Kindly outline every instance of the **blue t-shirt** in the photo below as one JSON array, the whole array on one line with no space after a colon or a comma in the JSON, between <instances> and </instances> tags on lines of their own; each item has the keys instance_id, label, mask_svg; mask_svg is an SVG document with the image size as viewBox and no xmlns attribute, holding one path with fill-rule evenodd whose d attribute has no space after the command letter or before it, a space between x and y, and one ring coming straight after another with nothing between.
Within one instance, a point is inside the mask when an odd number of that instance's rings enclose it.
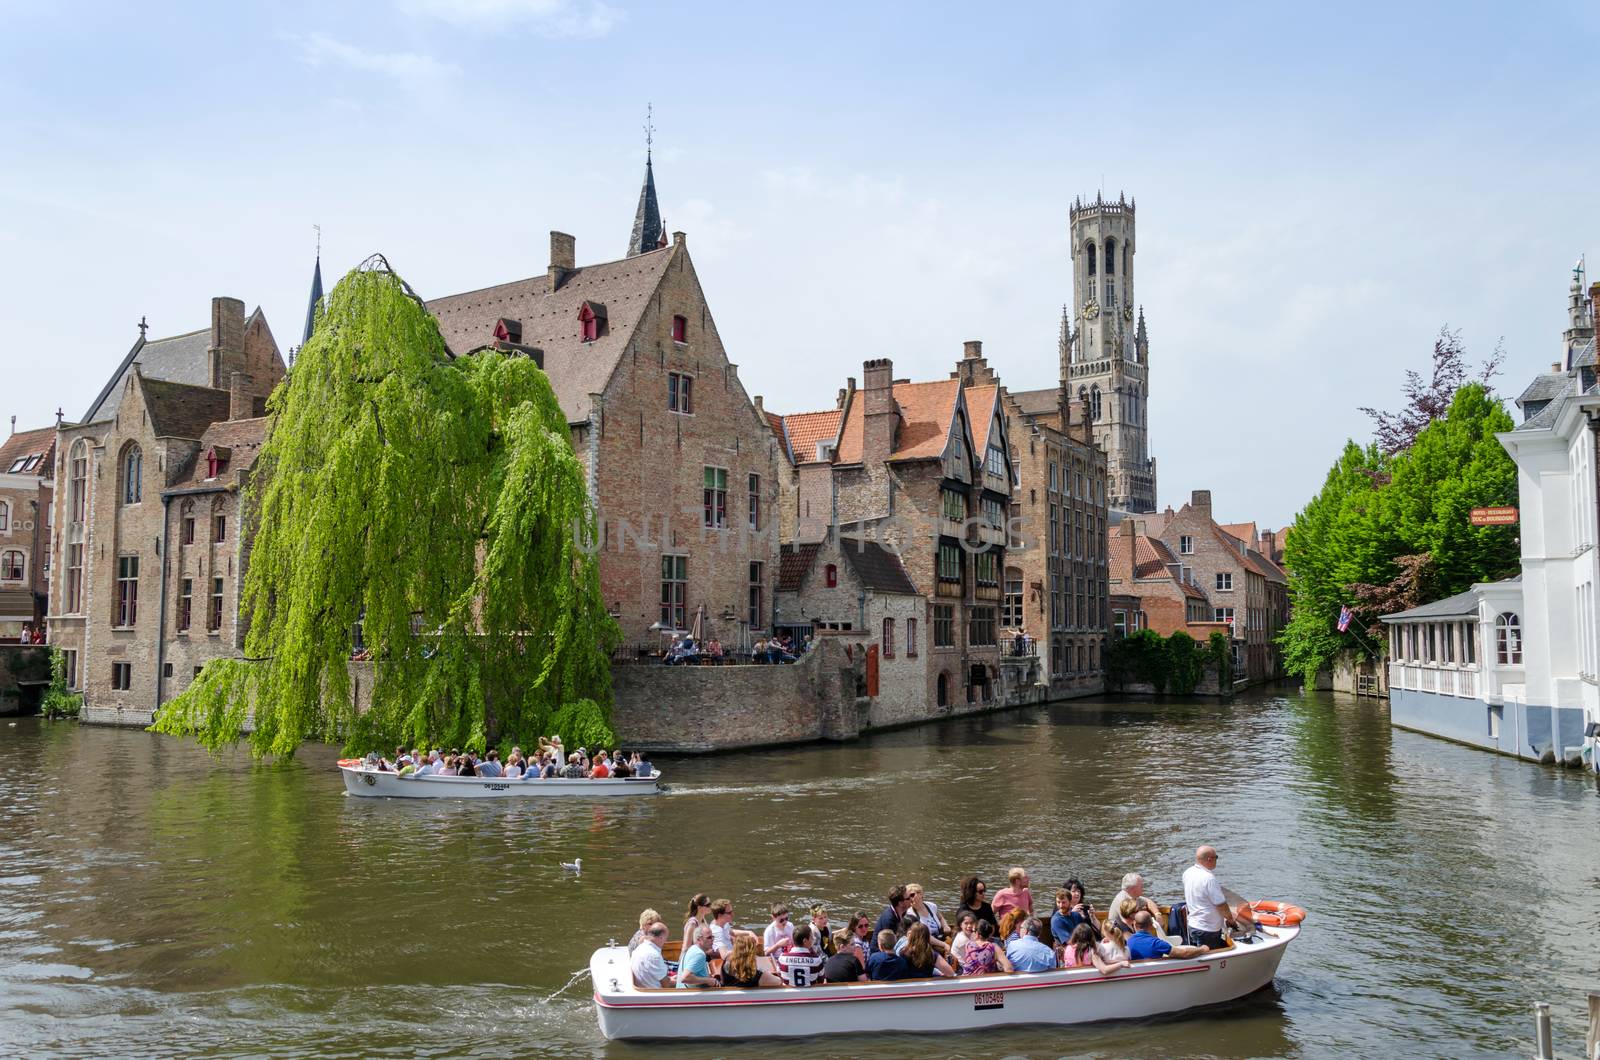
<instances>
[{"instance_id":1,"label":"blue t-shirt","mask_svg":"<svg viewBox=\"0 0 1600 1060\"><path fill-rule=\"evenodd\" d=\"M869 945L869 951L877 951L877 935L885 929L898 933L900 922L900 916L895 911L893 906L886 905L877 920L868 941Z\"/></svg>"},{"instance_id":2,"label":"blue t-shirt","mask_svg":"<svg viewBox=\"0 0 1600 1060\"><path fill-rule=\"evenodd\" d=\"M704 977L710 977L709 963L705 953L698 944L690 947L680 960L677 985L680 988L688 988L691 984L685 983L683 977L686 973Z\"/></svg>"},{"instance_id":3,"label":"blue t-shirt","mask_svg":"<svg viewBox=\"0 0 1600 1060\"><path fill-rule=\"evenodd\" d=\"M901 956L879 950L869 955L866 967L868 978L875 981L891 981L914 977L909 963Z\"/></svg>"},{"instance_id":4,"label":"blue t-shirt","mask_svg":"<svg viewBox=\"0 0 1600 1060\"><path fill-rule=\"evenodd\" d=\"M635 769L636 776L648 778L653 775L653 766L647 759L643 759Z\"/></svg>"},{"instance_id":5,"label":"blue t-shirt","mask_svg":"<svg viewBox=\"0 0 1600 1060\"><path fill-rule=\"evenodd\" d=\"M1032 936L1026 935L1012 941L1006 945L1006 956L1017 972L1037 972L1054 970L1056 966L1055 953L1051 948Z\"/></svg>"},{"instance_id":6,"label":"blue t-shirt","mask_svg":"<svg viewBox=\"0 0 1600 1060\"><path fill-rule=\"evenodd\" d=\"M1128 937L1127 944L1130 959L1137 960L1164 957L1171 953L1171 946L1164 940L1143 932L1138 932Z\"/></svg>"},{"instance_id":7,"label":"blue t-shirt","mask_svg":"<svg viewBox=\"0 0 1600 1060\"><path fill-rule=\"evenodd\" d=\"M486 760L479 764L480 776L488 778L498 778L503 776L503 770L499 762Z\"/></svg>"},{"instance_id":8,"label":"blue t-shirt","mask_svg":"<svg viewBox=\"0 0 1600 1060\"><path fill-rule=\"evenodd\" d=\"M1052 916L1050 922L1050 931L1056 942L1064 945L1070 938L1072 932L1082 919L1073 914L1064 914L1057 910Z\"/></svg>"}]
</instances>

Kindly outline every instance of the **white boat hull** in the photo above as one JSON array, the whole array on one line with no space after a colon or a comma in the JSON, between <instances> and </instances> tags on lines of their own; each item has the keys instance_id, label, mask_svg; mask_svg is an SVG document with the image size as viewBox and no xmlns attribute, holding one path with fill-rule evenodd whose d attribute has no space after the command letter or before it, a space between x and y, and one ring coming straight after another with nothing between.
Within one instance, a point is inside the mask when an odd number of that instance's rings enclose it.
<instances>
[{"instance_id":1,"label":"white boat hull","mask_svg":"<svg viewBox=\"0 0 1600 1060\"><path fill-rule=\"evenodd\" d=\"M442 798L611 797L657 793L662 774L658 771L650 778L569 779L561 778L524 780L463 777L399 775L393 772L340 765L348 795L363 797L416 798Z\"/></svg>"},{"instance_id":2,"label":"white boat hull","mask_svg":"<svg viewBox=\"0 0 1600 1060\"><path fill-rule=\"evenodd\" d=\"M626 947L604 947L594 954L590 967L599 1028L607 1039L806 1037L827 1033L958 1031L1031 1024L1058 1025L1149 1017L1233 1001L1271 983L1287 946L1300 928L1266 929L1266 940L1193 959L1144 961L1107 977L1092 969L815 987L705 990L640 990L632 986Z\"/></svg>"}]
</instances>

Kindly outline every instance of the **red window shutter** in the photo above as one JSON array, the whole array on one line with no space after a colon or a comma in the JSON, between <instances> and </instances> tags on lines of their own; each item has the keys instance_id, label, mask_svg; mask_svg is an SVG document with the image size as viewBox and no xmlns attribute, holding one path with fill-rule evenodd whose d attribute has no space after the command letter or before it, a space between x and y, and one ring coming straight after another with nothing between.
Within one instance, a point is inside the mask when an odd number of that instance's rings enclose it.
<instances>
[{"instance_id":1,"label":"red window shutter","mask_svg":"<svg viewBox=\"0 0 1600 1060\"><path fill-rule=\"evenodd\" d=\"M831 588L837 586L837 567L833 564L827 564L825 570L826 582L826 586Z\"/></svg>"},{"instance_id":2,"label":"red window shutter","mask_svg":"<svg viewBox=\"0 0 1600 1060\"><path fill-rule=\"evenodd\" d=\"M685 342L687 325L686 318L680 315L674 315L672 325L672 337L675 342Z\"/></svg>"},{"instance_id":3,"label":"red window shutter","mask_svg":"<svg viewBox=\"0 0 1600 1060\"><path fill-rule=\"evenodd\" d=\"M879 693L879 651L877 645L869 645L867 649L866 664L866 674L867 696L876 697Z\"/></svg>"}]
</instances>

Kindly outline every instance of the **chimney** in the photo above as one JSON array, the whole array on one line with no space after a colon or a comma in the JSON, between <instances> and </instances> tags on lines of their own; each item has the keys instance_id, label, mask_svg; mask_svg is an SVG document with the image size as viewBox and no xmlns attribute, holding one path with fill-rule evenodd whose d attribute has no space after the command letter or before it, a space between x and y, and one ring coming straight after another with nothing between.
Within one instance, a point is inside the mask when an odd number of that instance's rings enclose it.
<instances>
[{"instance_id":1,"label":"chimney","mask_svg":"<svg viewBox=\"0 0 1600 1060\"><path fill-rule=\"evenodd\" d=\"M1553 374L1559 374L1563 372L1563 367L1561 362L1557 361L1558 362L1552 362L1551 369Z\"/></svg>"},{"instance_id":2,"label":"chimney","mask_svg":"<svg viewBox=\"0 0 1600 1060\"><path fill-rule=\"evenodd\" d=\"M892 390L893 382L892 361L887 358L864 361L862 393L863 403L863 463L869 465L885 462L893 451L894 435L898 413Z\"/></svg>"},{"instance_id":3,"label":"chimney","mask_svg":"<svg viewBox=\"0 0 1600 1060\"><path fill-rule=\"evenodd\" d=\"M1208 520L1211 516L1212 506L1211 490L1193 490L1191 498L1191 507L1197 511L1203 513Z\"/></svg>"},{"instance_id":4,"label":"chimney","mask_svg":"<svg viewBox=\"0 0 1600 1060\"><path fill-rule=\"evenodd\" d=\"M981 340L968 340L963 343L963 359L968 360L981 359L982 355L982 344Z\"/></svg>"},{"instance_id":5,"label":"chimney","mask_svg":"<svg viewBox=\"0 0 1600 1060\"><path fill-rule=\"evenodd\" d=\"M575 269L575 236L552 230L550 236L549 284L551 293L558 289L568 273Z\"/></svg>"},{"instance_id":6,"label":"chimney","mask_svg":"<svg viewBox=\"0 0 1600 1060\"><path fill-rule=\"evenodd\" d=\"M1138 523L1133 519L1125 517L1118 526L1118 535L1125 538L1133 538L1138 536L1140 528Z\"/></svg>"},{"instance_id":7,"label":"chimney","mask_svg":"<svg viewBox=\"0 0 1600 1060\"><path fill-rule=\"evenodd\" d=\"M211 325L208 358L210 362L210 386L215 389L228 388L232 373L244 367L244 302L235 298L219 296L212 299Z\"/></svg>"},{"instance_id":8,"label":"chimney","mask_svg":"<svg viewBox=\"0 0 1600 1060\"><path fill-rule=\"evenodd\" d=\"M674 231L672 235L673 244L679 246L686 246L686 236L684 232L680 231Z\"/></svg>"},{"instance_id":9,"label":"chimney","mask_svg":"<svg viewBox=\"0 0 1600 1060\"><path fill-rule=\"evenodd\" d=\"M753 403L758 416L762 416L764 419L764 412L763 399L762 395L755 395L753 398Z\"/></svg>"},{"instance_id":10,"label":"chimney","mask_svg":"<svg viewBox=\"0 0 1600 1060\"><path fill-rule=\"evenodd\" d=\"M241 371L233 371L229 379L229 393L230 397L229 420L236 420L252 418L254 413L254 395L251 389L252 377Z\"/></svg>"}]
</instances>

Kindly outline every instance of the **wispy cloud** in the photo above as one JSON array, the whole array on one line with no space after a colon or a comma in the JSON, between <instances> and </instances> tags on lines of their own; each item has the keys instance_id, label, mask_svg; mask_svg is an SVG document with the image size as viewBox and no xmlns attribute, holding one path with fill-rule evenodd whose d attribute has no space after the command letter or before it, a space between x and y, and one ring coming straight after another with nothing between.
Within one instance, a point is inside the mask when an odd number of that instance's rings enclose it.
<instances>
[{"instance_id":1,"label":"wispy cloud","mask_svg":"<svg viewBox=\"0 0 1600 1060\"><path fill-rule=\"evenodd\" d=\"M425 15L458 25L486 28L499 28L522 23L543 35L555 37L602 37L625 17L625 13L598 0L398 0L401 8L411 14Z\"/></svg>"},{"instance_id":2,"label":"wispy cloud","mask_svg":"<svg viewBox=\"0 0 1600 1060\"><path fill-rule=\"evenodd\" d=\"M458 72L456 67L425 54L410 52L377 52L341 41L320 32L290 37L300 48L302 62L309 66L336 65L359 71L373 73L404 81L415 82L437 80Z\"/></svg>"}]
</instances>

